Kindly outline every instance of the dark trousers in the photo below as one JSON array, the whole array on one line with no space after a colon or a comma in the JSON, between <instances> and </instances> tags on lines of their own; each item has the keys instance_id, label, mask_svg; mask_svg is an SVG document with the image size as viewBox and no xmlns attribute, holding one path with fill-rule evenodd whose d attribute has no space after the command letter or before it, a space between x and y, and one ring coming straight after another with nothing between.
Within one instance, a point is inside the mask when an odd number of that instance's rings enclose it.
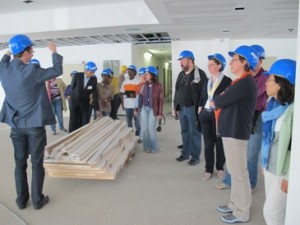
<instances>
[{"instance_id":1,"label":"dark trousers","mask_svg":"<svg viewBox=\"0 0 300 225\"><path fill-rule=\"evenodd\" d=\"M214 167L215 156L214 151L214 146L216 146L216 169L219 170L224 170L225 158L223 145L222 140L222 138L216 135L216 124L215 120L214 111L208 112L210 111L202 110L200 114L199 115L200 122L204 140L205 152L205 158L206 162L205 169L206 167L206 172L213 173Z\"/></svg>"},{"instance_id":2,"label":"dark trousers","mask_svg":"<svg viewBox=\"0 0 300 225\"><path fill-rule=\"evenodd\" d=\"M111 109L110 116L113 120L118 119L117 114L122 101L120 96L121 95L118 94L114 95L114 97L111 103Z\"/></svg>"},{"instance_id":3,"label":"dark trousers","mask_svg":"<svg viewBox=\"0 0 300 225\"><path fill-rule=\"evenodd\" d=\"M85 107L81 105L73 106L73 104L70 108L70 112L69 127L69 133L70 133L83 126L89 123L90 119L89 108L89 106Z\"/></svg>"},{"instance_id":4,"label":"dark trousers","mask_svg":"<svg viewBox=\"0 0 300 225\"><path fill-rule=\"evenodd\" d=\"M88 119L88 123L89 123L92 115L93 113L93 120L96 120L97 118L97 114L94 107L91 105L89 106Z\"/></svg>"},{"instance_id":5,"label":"dark trousers","mask_svg":"<svg viewBox=\"0 0 300 225\"><path fill-rule=\"evenodd\" d=\"M31 192L32 198L32 202L35 207L39 207L43 202L44 197L42 193L45 174L43 165L44 155L44 149L46 145L46 132L44 127L37 127L33 128L12 128L10 136L14 147L15 169L15 180L17 196L16 201L19 206L25 206L29 198L29 191L27 177L27 160L30 153L31 157L32 171Z\"/></svg>"}]
</instances>

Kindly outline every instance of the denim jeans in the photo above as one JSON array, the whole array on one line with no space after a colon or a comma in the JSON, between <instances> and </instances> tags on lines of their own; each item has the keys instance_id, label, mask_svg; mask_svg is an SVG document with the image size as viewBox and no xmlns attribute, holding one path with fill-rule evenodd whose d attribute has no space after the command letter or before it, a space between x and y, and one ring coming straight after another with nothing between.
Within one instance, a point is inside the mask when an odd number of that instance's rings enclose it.
<instances>
[{"instance_id":1,"label":"denim jeans","mask_svg":"<svg viewBox=\"0 0 300 225\"><path fill-rule=\"evenodd\" d=\"M62 104L62 100L60 99L53 99L52 101L51 99L52 108L54 115L56 115L59 125L60 130L64 130L63 119L63 115L62 110L63 112ZM52 124L54 125L51 125L51 128L52 132L56 132L56 124Z\"/></svg>"},{"instance_id":2,"label":"denim jeans","mask_svg":"<svg viewBox=\"0 0 300 225\"><path fill-rule=\"evenodd\" d=\"M199 131L198 126L198 122L197 117L194 106L187 107L183 106L181 106L179 117L180 119L181 132L183 147L181 154L182 156L187 158L192 157L192 159L199 160L201 151L201 134Z\"/></svg>"},{"instance_id":3,"label":"denim jeans","mask_svg":"<svg viewBox=\"0 0 300 225\"><path fill-rule=\"evenodd\" d=\"M105 117L111 116L110 115L111 112L107 112L101 111L102 115Z\"/></svg>"},{"instance_id":4,"label":"denim jeans","mask_svg":"<svg viewBox=\"0 0 300 225\"><path fill-rule=\"evenodd\" d=\"M40 206L43 200L43 194L42 194L44 179L45 174L43 165L44 155L44 149L46 145L46 132L44 127L36 127L34 128L12 128L10 136L14 147L15 169L15 180L17 196L16 201L19 206L25 205L29 198L29 192L26 168L27 170L27 160L30 153L31 157L32 171L31 190L32 202L35 207Z\"/></svg>"},{"instance_id":5,"label":"denim jeans","mask_svg":"<svg viewBox=\"0 0 300 225\"><path fill-rule=\"evenodd\" d=\"M254 134L251 134L248 143L248 154L247 165L248 169L251 187L251 189L253 189L257 186L258 171L259 155L261 150L262 136L262 121L260 115L258 119L257 118L256 126L254 130ZM223 181L226 185L231 186L231 177L230 175L226 170L225 175Z\"/></svg>"},{"instance_id":6,"label":"denim jeans","mask_svg":"<svg viewBox=\"0 0 300 225\"><path fill-rule=\"evenodd\" d=\"M135 125L136 130L135 133L136 136L140 136L141 129L140 120L140 115L134 116L134 110L136 109L132 108L127 108L125 109L127 122L128 127L133 127L132 124L132 119L134 119Z\"/></svg>"},{"instance_id":7,"label":"denim jeans","mask_svg":"<svg viewBox=\"0 0 300 225\"><path fill-rule=\"evenodd\" d=\"M142 108L141 115L143 132L143 147L145 151L158 152L157 145L156 128L157 118L153 113L153 109L148 107L143 106Z\"/></svg>"},{"instance_id":8,"label":"denim jeans","mask_svg":"<svg viewBox=\"0 0 300 225\"><path fill-rule=\"evenodd\" d=\"M262 123L261 116L259 116L257 120L256 125L254 129L254 134L251 134L248 143L248 160L247 160L249 176L250 180L251 187L253 190L256 186L258 177L258 171L259 155L261 151L262 137Z\"/></svg>"}]
</instances>

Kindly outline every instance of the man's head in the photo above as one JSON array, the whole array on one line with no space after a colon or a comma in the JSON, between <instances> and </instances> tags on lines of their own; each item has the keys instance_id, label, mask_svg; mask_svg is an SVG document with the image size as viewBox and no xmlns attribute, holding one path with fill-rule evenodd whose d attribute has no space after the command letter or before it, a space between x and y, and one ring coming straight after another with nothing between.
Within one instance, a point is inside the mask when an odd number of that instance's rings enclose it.
<instances>
[{"instance_id":1,"label":"man's head","mask_svg":"<svg viewBox=\"0 0 300 225\"><path fill-rule=\"evenodd\" d=\"M97 67L95 63L90 61L91 62L87 62L85 65L85 73L87 77L92 77L95 73L97 69Z\"/></svg>"},{"instance_id":2,"label":"man's head","mask_svg":"<svg viewBox=\"0 0 300 225\"><path fill-rule=\"evenodd\" d=\"M111 72L112 70L108 68L109 69L105 69L101 72L101 76L102 78L104 83L109 83L111 76Z\"/></svg>"},{"instance_id":3,"label":"man's head","mask_svg":"<svg viewBox=\"0 0 300 225\"><path fill-rule=\"evenodd\" d=\"M194 55L191 51L187 50L183 50L180 54L178 60L180 60L180 64L183 71L184 70L186 72L190 71L194 66L194 59L195 61Z\"/></svg>"},{"instance_id":4,"label":"man's head","mask_svg":"<svg viewBox=\"0 0 300 225\"><path fill-rule=\"evenodd\" d=\"M34 50L33 52L32 46L33 44L31 40L28 36L21 34L20 34L13 36L9 41L9 47L12 54L16 58L17 58L21 59L24 63L28 63L31 59L33 56Z\"/></svg>"},{"instance_id":5,"label":"man's head","mask_svg":"<svg viewBox=\"0 0 300 225\"><path fill-rule=\"evenodd\" d=\"M258 63L256 67L253 71L254 71L254 75L258 73L257 72L261 69L263 61L266 57L265 55L265 51L263 47L259 45L255 44L257 45L251 45L250 47L255 50L255 53L256 51L258 58L259 56L259 60Z\"/></svg>"},{"instance_id":6,"label":"man's head","mask_svg":"<svg viewBox=\"0 0 300 225\"><path fill-rule=\"evenodd\" d=\"M127 71L130 79L133 79L135 76L137 72L137 70L135 66L134 65L130 65L129 67L128 65Z\"/></svg>"}]
</instances>

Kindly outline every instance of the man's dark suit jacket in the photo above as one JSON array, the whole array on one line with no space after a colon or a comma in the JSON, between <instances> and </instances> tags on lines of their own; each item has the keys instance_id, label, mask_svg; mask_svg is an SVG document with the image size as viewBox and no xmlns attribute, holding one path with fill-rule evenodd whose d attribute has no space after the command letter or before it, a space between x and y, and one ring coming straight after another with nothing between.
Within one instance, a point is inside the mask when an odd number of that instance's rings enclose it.
<instances>
[{"instance_id":1,"label":"man's dark suit jacket","mask_svg":"<svg viewBox=\"0 0 300 225\"><path fill-rule=\"evenodd\" d=\"M90 105L90 96L92 93L93 99L93 105L96 111L100 110L99 109L98 99L97 88L97 78L94 76L90 77L89 81L88 81L86 86L84 89L84 78L85 74L83 73L77 73L73 75L71 86L72 93L71 94L71 107L80 107L84 108L88 110Z\"/></svg>"}]
</instances>

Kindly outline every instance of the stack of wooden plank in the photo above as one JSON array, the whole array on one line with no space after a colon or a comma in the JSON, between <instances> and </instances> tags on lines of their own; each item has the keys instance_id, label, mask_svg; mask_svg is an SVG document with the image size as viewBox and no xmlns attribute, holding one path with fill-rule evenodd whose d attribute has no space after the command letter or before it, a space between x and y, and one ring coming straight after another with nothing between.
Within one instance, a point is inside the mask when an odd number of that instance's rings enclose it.
<instances>
[{"instance_id":1,"label":"stack of wooden plank","mask_svg":"<svg viewBox=\"0 0 300 225\"><path fill-rule=\"evenodd\" d=\"M134 147L137 141L137 137L133 134L131 129L127 127L125 123L118 120L114 121L108 117L104 117L93 122L65 136L51 144L46 146L45 153L44 167L48 176L53 177L78 178L85 179L115 179L117 175L126 162L130 159L134 153Z\"/></svg>"}]
</instances>

